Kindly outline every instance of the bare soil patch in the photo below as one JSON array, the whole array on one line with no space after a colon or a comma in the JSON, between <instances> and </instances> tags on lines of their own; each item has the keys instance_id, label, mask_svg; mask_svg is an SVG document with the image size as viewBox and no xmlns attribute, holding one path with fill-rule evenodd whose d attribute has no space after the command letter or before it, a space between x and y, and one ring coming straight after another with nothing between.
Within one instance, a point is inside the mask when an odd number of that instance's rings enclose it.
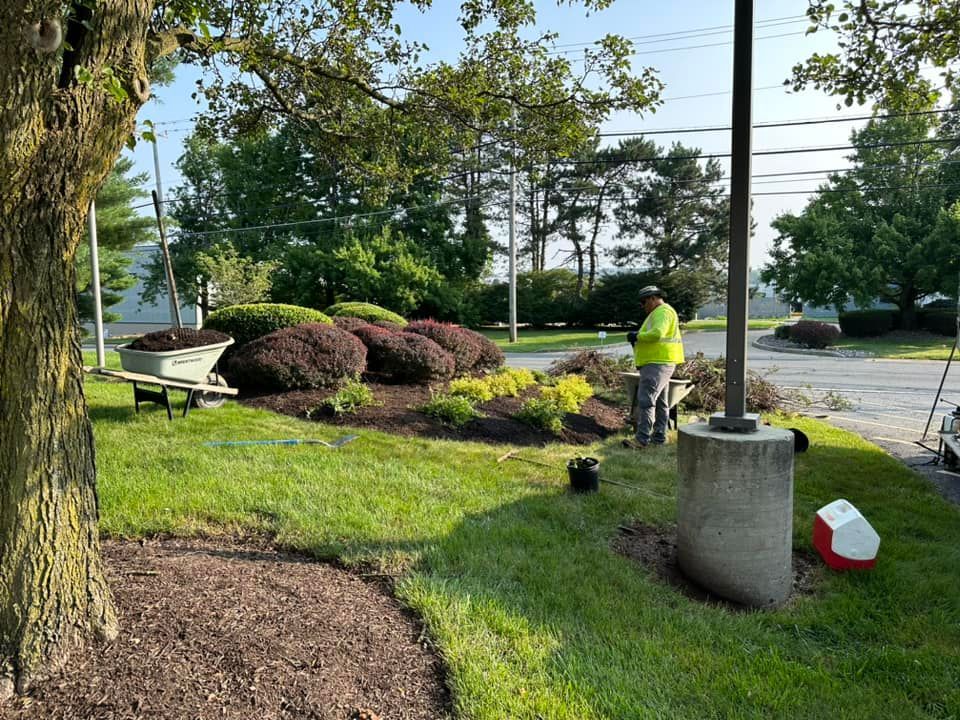
<instances>
[{"instance_id":1,"label":"bare soil patch","mask_svg":"<svg viewBox=\"0 0 960 720\"><path fill-rule=\"evenodd\" d=\"M687 578L680 569L677 559L677 531L675 526L660 527L639 523L621 527L621 534L614 539L612 544L615 551L635 561L650 571L661 581L677 590L689 598L706 604L719 605L737 611L753 611L746 606L721 598ZM794 582L791 597L813 594L818 576L823 566L816 557L794 550L793 559Z\"/></svg>"},{"instance_id":2,"label":"bare soil patch","mask_svg":"<svg viewBox=\"0 0 960 720\"><path fill-rule=\"evenodd\" d=\"M588 399L580 413L567 413L564 422L564 429L560 437L533 427L512 418L525 400L538 394L535 389L529 389L520 397L497 398L476 407L485 415L459 428L452 427L413 409L426 403L431 398L431 387L422 385L399 385L367 383L379 405L361 408L354 413L339 416L323 406L323 401L335 392L330 389L321 389L267 394L240 399L245 404L300 418L306 417L309 411L312 420L334 425L371 428L404 436L415 436L439 439L468 440L526 446L539 446L559 441L571 444L588 444L622 432L626 421L627 408L596 398ZM439 384L433 387L434 392L442 391L446 386Z\"/></svg>"},{"instance_id":3,"label":"bare soil patch","mask_svg":"<svg viewBox=\"0 0 960 720\"><path fill-rule=\"evenodd\" d=\"M441 662L427 644L420 623L391 597L382 583L369 581L356 573L271 549L268 543L167 540L147 543L107 542L104 549L108 575L121 620L121 634L114 642L73 658L64 671L28 695L0 706L0 718L15 720L213 720L346 720L367 718L431 720L450 717L450 699L443 682Z\"/></svg>"}]
</instances>

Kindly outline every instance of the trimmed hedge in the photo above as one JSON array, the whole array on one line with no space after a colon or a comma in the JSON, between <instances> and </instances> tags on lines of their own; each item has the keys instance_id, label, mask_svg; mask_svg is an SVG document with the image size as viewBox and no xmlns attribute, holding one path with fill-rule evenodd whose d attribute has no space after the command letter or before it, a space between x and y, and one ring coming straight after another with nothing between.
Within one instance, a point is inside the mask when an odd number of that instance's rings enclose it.
<instances>
[{"instance_id":1,"label":"trimmed hedge","mask_svg":"<svg viewBox=\"0 0 960 720\"><path fill-rule=\"evenodd\" d=\"M809 348L822 349L835 343L840 338L840 331L834 326L824 322L801 320L790 327L789 334L790 340Z\"/></svg>"},{"instance_id":2,"label":"trimmed hedge","mask_svg":"<svg viewBox=\"0 0 960 720\"><path fill-rule=\"evenodd\" d=\"M336 316L332 318L334 326L351 333L369 324L364 319L347 316Z\"/></svg>"},{"instance_id":3,"label":"trimmed hedge","mask_svg":"<svg viewBox=\"0 0 960 720\"><path fill-rule=\"evenodd\" d=\"M957 333L957 314L956 310L935 309L923 309L918 314L918 318L920 327L931 332L946 336L955 336Z\"/></svg>"},{"instance_id":4,"label":"trimmed hedge","mask_svg":"<svg viewBox=\"0 0 960 720\"><path fill-rule=\"evenodd\" d=\"M503 351L491 340L480 333L468 329L462 328L462 332L474 338L477 343L480 350L480 354L474 366L474 370L483 370L487 371L496 369L505 365L505 357Z\"/></svg>"},{"instance_id":5,"label":"trimmed hedge","mask_svg":"<svg viewBox=\"0 0 960 720\"><path fill-rule=\"evenodd\" d=\"M371 323L380 320L388 321L404 327L408 323L403 317L391 311L371 303L357 302L341 302L328 307L325 312L331 316L345 316L361 318Z\"/></svg>"},{"instance_id":6,"label":"trimmed hedge","mask_svg":"<svg viewBox=\"0 0 960 720\"><path fill-rule=\"evenodd\" d=\"M894 329L899 326L899 310L875 309L873 310L864 310L839 313L839 325L843 334L852 337L866 337L882 335Z\"/></svg>"},{"instance_id":7,"label":"trimmed hedge","mask_svg":"<svg viewBox=\"0 0 960 720\"><path fill-rule=\"evenodd\" d=\"M785 325L779 325L774 328L774 337L778 339L786 340L790 340L790 334L792 325L783 324Z\"/></svg>"},{"instance_id":8,"label":"trimmed hedge","mask_svg":"<svg viewBox=\"0 0 960 720\"><path fill-rule=\"evenodd\" d=\"M382 374L394 382L401 383L425 383L433 381L450 379L454 375L456 366L454 357L432 340L414 333L394 333L381 329L375 329L379 331L368 333L366 337L368 370Z\"/></svg>"},{"instance_id":9,"label":"trimmed hedge","mask_svg":"<svg viewBox=\"0 0 960 720\"><path fill-rule=\"evenodd\" d=\"M287 390L335 385L362 372L366 362L366 348L356 337L331 325L314 323L278 330L245 344L229 361L228 370L234 382L246 389Z\"/></svg>"},{"instance_id":10,"label":"trimmed hedge","mask_svg":"<svg viewBox=\"0 0 960 720\"><path fill-rule=\"evenodd\" d=\"M389 330L370 324L365 324L351 331L365 346L369 347L375 338L395 334Z\"/></svg>"},{"instance_id":11,"label":"trimmed hedge","mask_svg":"<svg viewBox=\"0 0 960 720\"><path fill-rule=\"evenodd\" d=\"M404 330L408 333L413 333L428 338L437 344L453 356L456 364L455 370L458 375L466 374L473 370L481 355L481 347L474 334L469 334L453 324L441 323L431 320L420 320L409 323Z\"/></svg>"},{"instance_id":12,"label":"trimmed hedge","mask_svg":"<svg viewBox=\"0 0 960 720\"><path fill-rule=\"evenodd\" d=\"M307 323L332 325L332 320L326 315L318 310L292 305L268 303L234 305L215 311L208 316L203 324L204 329L216 330L234 338L236 344L232 349L235 354L240 346L278 330Z\"/></svg>"}]
</instances>

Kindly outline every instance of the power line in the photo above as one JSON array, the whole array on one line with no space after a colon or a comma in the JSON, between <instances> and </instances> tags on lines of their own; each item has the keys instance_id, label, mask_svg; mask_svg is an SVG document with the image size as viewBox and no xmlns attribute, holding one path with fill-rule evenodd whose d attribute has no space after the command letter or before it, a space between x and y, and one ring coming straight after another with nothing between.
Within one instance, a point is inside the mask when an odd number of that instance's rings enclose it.
<instances>
[{"instance_id":1,"label":"power line","mask_svg":"<svg viewBox=\"0 0 960 720\"><path fill-rule=\"evenodd\" d=\"M388 215L396 215L401 213L412 212L462 202L469 202L477 198L459 198L450 200L407 207L393 208L377 211L309 220L267 224L237 228L227 228L216 230L192 232L188 231L178 233L177 237L197 237L218 234L244 232L319 224L344 220L351 220ZM504 205L507 201L488 201L478 207L488 207Z\"/></svg>"},{"instance_id":2,"label":"power line","mask_svg":"<svg viewBox=\"0 0 960 720\"><path fill-rule=\"evenodd\" d=\"M840 123L867 120L884 120L902 117L923 116L960 112L960 108L946 108L933 110L896 113L891 113L883 115L862 115L837 118L806 118L789 121L777 121L757 123L753 125L753 129L762 129ZM597 133L597 137L626 137L669 134L727 132L731 130L731 126L697 126L687 127L632 131L604 132Z\"/></svg>"}]
</instances>

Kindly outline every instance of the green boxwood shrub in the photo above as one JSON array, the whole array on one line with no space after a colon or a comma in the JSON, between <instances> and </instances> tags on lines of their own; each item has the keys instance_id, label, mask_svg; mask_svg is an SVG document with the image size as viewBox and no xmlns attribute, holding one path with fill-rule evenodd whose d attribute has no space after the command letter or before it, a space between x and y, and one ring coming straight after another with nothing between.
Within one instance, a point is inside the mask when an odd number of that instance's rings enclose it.
<instances>
[{"instance_id":1,"label":"green boxwood shrub","mask_svg":"<svg viewBox=\"0 0 960 720\"><path fill-rule=\"evenodd\" d=\"M835 343L840 338L840 332L835 326L823 322L802 320L790 327L789 336L790 340L806 347L816 349L822 349Z\"/></svg>"},{"instance_id":2,"label":"green boxwood shrub","mask_svg":"<svg viewBox=\"0 0 960 720\"><path fill-rule=\"evenodd\" d=\"M783 324L785 325L779 325L774 328L774 337L778 339L785 340L790 340L790 333L792 325Z\"/></svg>"},{"instance_id":3,"label":"green boxwood shrub","mask_svg":"<svg viewBox=\"0 0 960 720\"><path fill-rule=\"evenodd\" d=\"M331 325L314 323L278 330L245 344L228 362L228 372L233 381L246 390L291 390L335 385L362 372L366 362L366 348L356 337Z\"/></svg>"},{"instance_id":4,"label":"green boxwood shrub","mask_svg":"<svg viewBox=\"0 0 960 720\"><path fill-rule=\"evenodd\" d=\"M846 312L839 313L839 322L840 328L844 335L851 337L866 337L882 335L898 327L899 323L899 310L875 309Z\"/></svg>"},{"instance_id":5,"label":"green boxwood shrub","mask_svg":"<svg viewBox=\"0 0 960 720\"><path fill-rule=\"evenodd\" d=\"M401 326L406 326L407 322L402 316L387 309L370 303L360 302L341 302L328 307L325 312L331 316L345 316L361 318L371 323L380 320L388 321Z\"/></svg>"},{"instance_id":6,"label":"green boxwood shrub","mask_svg":"<svg viewBox=\"0 0 960 720\"><path fill-rule=\"evenodd\" d=\"M923 309L918 314L919 323L920 327L931 332L946 336L955 336L957 332L957 314L956 310L937 309Z\"/></svg>"},{"instance_id":7,"label":"green boxwood shrub","mask_svg":"<svg viewBox=\"0 0 960 720\"><path fill-rule=\"evenodd\" d=\"M293 327L306 323L332 324L332 320L325 314L317 310L293 305L268 303L234 305L212 312L203 323L204 329L212 329L226 334L234 338L236 344L232 349L234 353L238 351L240 346L280 329Z\"/></svg>"}]
</instances>

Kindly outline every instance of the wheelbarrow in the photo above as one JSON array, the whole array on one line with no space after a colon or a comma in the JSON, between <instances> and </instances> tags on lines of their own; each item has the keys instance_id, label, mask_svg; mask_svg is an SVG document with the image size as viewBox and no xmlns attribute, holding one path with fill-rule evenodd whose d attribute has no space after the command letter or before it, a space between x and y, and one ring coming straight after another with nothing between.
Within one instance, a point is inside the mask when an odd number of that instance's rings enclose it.
<instances>
[{"instance_id":1,"label":"wheelbarrow","mask_svg":"<svg viewBox=\"0 0 960 720\"><path fill-rule=\"evenodd\" d=\"M688 379L671 378L668 387L669 426L676 430L678 426L677 409L679 404L695 387L694 383ZM637 392L640 376L639 372L620 372L619 374L623 379L626 391L631 403L629 415L631 422L636 422L637 406Z\"/></svg>"},{"instance_id":2,"label":"wheelbarrow","mask_svg":"<svg viewBox=\"0 0 960 720\"><path fill-rule=\"evenodd\" d=\"M168 389L181 389L187 391L187 399L183 412L183 418L187 416L191 406L207 409L220 407L225 402L226 396L236 396L239 390L229 387L217 370L217 362L226 348L234 342L232 338L221 343L170 351L149 351L133 350L127 344L116 346L116 350L120 355L122 371L116 371L98 367L84 367L84 371L133 383L135 408L139 413L141 402L154 402L165 407L169 420L174 419ZM161 387L159 391L143 388L139 385L153 385Z\"/></svg>"}]
</instances>

